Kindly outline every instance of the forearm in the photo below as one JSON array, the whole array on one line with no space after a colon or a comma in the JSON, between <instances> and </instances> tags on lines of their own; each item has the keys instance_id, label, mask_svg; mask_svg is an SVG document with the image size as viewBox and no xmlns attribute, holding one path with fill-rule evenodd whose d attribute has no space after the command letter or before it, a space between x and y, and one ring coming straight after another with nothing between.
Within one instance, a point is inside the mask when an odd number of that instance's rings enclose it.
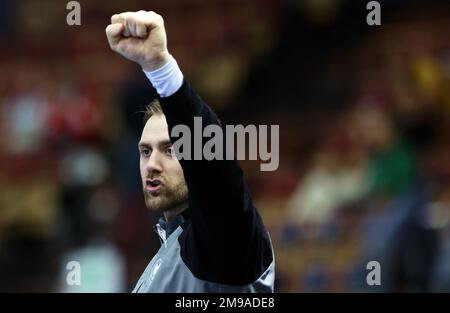
<instances>
[{"instance_id":1,"label":"forearm","mask_svg":"<svg viewBox=\"0 0 450 313\"><path fill-rule=\"evenodd\" d=\"M209 161L204 158L193 160L194 149L201 149L200 154L203 152L203 145L199 145L194 141L200 138L194 138L196 132L194 122L194 117L201 118L201 123L203 128L209 125L219 125L220 123L216 115L212 110L197 94L185 80L175 60L173 58L162 68L152 72L144 72L160 96L160 102L167 120L169 132L172 142L175 142L179 138L172 136L172 130L178 125L183 125L189 128L191 135L191 158L187 159L180 158L180 163L183 169L190 193L192 197L197 196L197 190L202 191L202 199L208 199L205 195L209 189L216 198L215 202L231 204L230 201L234 201L232 209L228 208L227 212L232 213L233 210L243 210L243 199L244 188L242 172L236 160L213 160ZM226 146L223 139L222 148L226 156ZM224 198L222 202L217 200ZM226 194L222 191L228 190Z\"/></svg>"}]
</instances>

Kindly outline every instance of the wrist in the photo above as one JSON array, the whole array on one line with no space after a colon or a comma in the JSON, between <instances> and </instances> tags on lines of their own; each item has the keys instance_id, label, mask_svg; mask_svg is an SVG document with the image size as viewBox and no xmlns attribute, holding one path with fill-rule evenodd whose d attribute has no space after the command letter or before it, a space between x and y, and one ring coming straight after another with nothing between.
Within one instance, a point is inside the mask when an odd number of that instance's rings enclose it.
<instances>
[{"instance_id":1,"label":"wrist","mask_svg":"<svg viewBox=\"0 0 450 313\"><path fill-rule=\"evenodd\" d=\"M167 97L173 94L182 86L183 82L183 75L175 59L169 54L167 62L163 65L156 69L152 71L146 71L144 68L143 70L145 74L161 98Z\"/></svg>"},{"instance_id":2,"label":"wrist","mask_svg":"<svg viewBox=\"0 0 450 313\"><path fill-rule=\"evenodd\" d=\"M147 72L151 72L157 70L162 67L170 61L170 54L166 51L154 57L153 57L149 60L145 61L140 64L143 70Z\"/></svg>"}]
</instances>

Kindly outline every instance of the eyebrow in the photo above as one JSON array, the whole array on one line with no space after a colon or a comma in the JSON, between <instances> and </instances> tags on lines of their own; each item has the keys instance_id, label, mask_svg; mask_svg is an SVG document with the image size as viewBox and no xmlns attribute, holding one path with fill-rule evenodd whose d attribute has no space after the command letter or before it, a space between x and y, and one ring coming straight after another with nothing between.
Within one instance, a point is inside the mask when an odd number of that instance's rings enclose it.
<instances>
[{"instance_id":1,"label":"eyebrow","mask_svg":"<svg viewBox=\"0 0 450 313\"><path fill-rule=\"evenodd\" d=\"M172 142L169 140L165 140L158 143L159 148L160 147L164 147L172 145ZM144 148L152 148L152 145L148 143L143 142L139 142L138 147L139 149Z\"/></svg>"}]
</instances>

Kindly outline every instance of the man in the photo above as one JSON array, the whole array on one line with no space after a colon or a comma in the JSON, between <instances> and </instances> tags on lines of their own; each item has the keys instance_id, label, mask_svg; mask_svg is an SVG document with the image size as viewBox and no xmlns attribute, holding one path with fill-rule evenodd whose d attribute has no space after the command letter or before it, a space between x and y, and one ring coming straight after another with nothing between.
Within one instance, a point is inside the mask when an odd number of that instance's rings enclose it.
<instances>
[{"instance_id":1,"label":"man","mask_svg":"<svg viewBox=\"0 0 450 313\"><path fill-rule=\"evenodd\" d=\"M159 99L152 102L147 110L146 121L139 144L141 175L146 205L150 209L164 214L155 228L160 238L162 246L145 270L132 292L274 292L274 257L270 237L253 203L244 181L242 171L236 160L178 160L171 146L177 139L168 135L176 125L185 125L193 131L195 117L201 117L203 126L220 124L218 118L193 90L184 78L175 60L167 50L167 39L162 17L154 12L139 11L113 15L106 29L107 37L112 50L139 64L159 95Z\"/></svg>"}]
</instances>

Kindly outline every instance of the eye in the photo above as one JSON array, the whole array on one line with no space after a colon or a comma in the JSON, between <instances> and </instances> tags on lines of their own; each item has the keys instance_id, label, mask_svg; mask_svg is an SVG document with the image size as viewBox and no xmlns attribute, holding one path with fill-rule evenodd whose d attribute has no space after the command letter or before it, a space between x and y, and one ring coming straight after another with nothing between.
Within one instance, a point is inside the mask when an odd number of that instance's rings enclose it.
<instances>
[{"instance_id":1,"label":"eye","mask_svg":"<svg viewBox=\"0 0 450 313\"><path fill-rule=\"evenodd\" d=\"M166 149L166 154L170 156L173 156L174 150L173 152L173 147L171 146Z\"/></svg>"},{"instance_id":2,"label":"eye","mask_svg":"<svg viewBox=\"0 0 450 313\"><path fill-rule=\"evenodd\" d=\"M142 148L140 151L141 155L145 157L146 157L150 156L151 152L151 150L147 148Z\"/></svg>"}]
</instances>

